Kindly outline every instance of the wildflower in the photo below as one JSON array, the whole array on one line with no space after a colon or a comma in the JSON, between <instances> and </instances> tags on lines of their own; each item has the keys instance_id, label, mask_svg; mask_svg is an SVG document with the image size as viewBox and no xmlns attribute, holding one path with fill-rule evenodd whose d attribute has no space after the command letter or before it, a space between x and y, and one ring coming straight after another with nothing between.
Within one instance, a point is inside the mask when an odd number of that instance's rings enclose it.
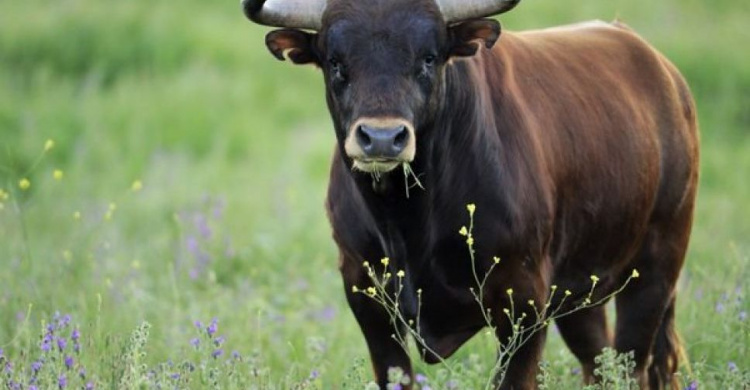
<instances>
[{"instance_id":1,"label":"wildflower","mask_svg":"<svg viewBox=\"0 0 750 390\"><path fill-rule=\"evenodd\" d=\"M499 263L501 259L499 257L495 256L494 258L493 256L493 260L495 264L498 264Z\"/></svg>"},{"instance_id":2,"label":"wildflower","mask_svg":"<svg viewBox=\"0 0 750 390\"><path fill-rule=\"evenodd\" d=\"M74 360L73 357L69 356L66 356L64 359L64 363L66 367L68 370L72 369L74 364Z\"/></svg>"},{"instance_id":3,"label":"wildflower","mask_svg":"<svg viewBox=\"0 0 750 390\"><path fill-rule=\"evenodd\" d=\"M403 270L399 270L397 273L397 275L399 278L403 278L405 276L405 272Z\"/></svg>"},{"instance_id":4,"label":"wildflower","mask_svg":"<svg viewBox=\"0 0 750 390\"><path fill-rule=\"evenodd\" d=\"M80 332L78 328L76 326L71 333L71 340L76 341L78 341L80 338Z\"/></svg>"},{"instance_id":5,"label":"wildflower","mask_svg":"<svg viewBox=\"0 0 750 390\"><path fill-rule=\"evenodd\" d=\"M381 263L385 266L387 267L389 263L389 258L387 257L385 257L381 259Z\"/></svg>"},{"instance_id":6,"label":"wildflower","mask_svg":"<svg viewBox=\"0 0 750 390\"><path fill-rule=\"evenodd\" d=\"M63 389L67 387L67 378L65 374L61 374L58 379L58 387L59 389Z\"/></svg>"},{"instance_id":7,"label":"wildflower","mask_svg":"<svg viewBox=\"0 0 750 390\"><path fill-rule=\"evenodd\" d=\"M358 293L360 291L358 287L355 285L353 286L352 287L352 292L354 293Z\"/></svg>"},{"instance_id":8,"label":"wildflower","mask_svg":"<svg viewBox=\"0 0 750 390\"><path fill-rule=\"evenodd\" d=\"M747 318L747 312L743 310L738 315L739 320L741 321L745 321Z\"/></svg>"},{"instance_id":9,"label":"wildflower","mask_svg":"<svg viewBox=\"0 0 750 390\"><path fill-rule=\"evenodd\" d=\"M82 379L86 379L86 372L85 368L81 368L78 373L80 378Z\"/></svg>"},{"instance_id":10,"label":"wildflower","mask_svg":"<svg viewBox=\"0 0 750 390\"><path fill-rule=\"evenodd\" d=\"M59 181L63 179L64 174L62 170L56 169L53 173L53 177L54 179Z\"/></svg>"},{"instance_id":11,"label":"wildflower","mask_svg":"<svg viewBox=\"0 0 750 390\"><path fill-rule=\"evenodd\" d=\"M137 180L133 182L131 186L131 190L134 192L136 192L140 191L143 187L143 185L141 181L139 180Z\"/></svg>"},{"instance_id":12,"label":"wildflower","mask_svg":"<svg viewBox=\"0 0 750 390\"><path fill-rule=\"evenodd\" d=\"M467 236L468 235L468 231L466 227L467 226L462 226L460 230L459 229L459 234L463 236Z\"/></svg>"},{"instance_id":13,"label":"wildflower","mask_svg":"<svg viewBox=\"0 0 750 390\"><path fill-rule=\"evenodd\" d=\"M241 358L241 356L239 352L235 350L231 353L233 359L238 360L242 359Z\"/></svg>"},{"instance_id":14,"label":"wildflower","mask_svg":"<svg viewBox=\"0 0 750 390\"><path fill-rule=\"evenodd\" d=\"M475 212L476 208L475 204L471 203L466 205L468 212L469 210L470 216L473 216L474 212Z\"/></svg>"},{"instance_id":15,"label":"wildflower","mask_svg":"<svg viewBox=\"0 0 750 390\"><path fill-rule=\"evenodd\" d=\"M216 359L222 355L223 355L223 349L217 349L213 351L211 355L214 359Z\"/></svg>"},{"instance_id":16,"label":"wildflower","mask_svg":"<svg viewBox=\"0 0 750 390\"><path fill-rule=\"evenodd\" d=\"M591 275L590 278L593 283L597 283L599 281L599 277L595 275Z\"/></svg>"},{"instance_id":17,"label":"wildflower","mask_svg":"<svg viewBox=\"0 0 750 390\"><path fill-rule=\"evenodd\" d=\"M210 324L207 328L206 330L209 336L211 336L211 337L217 332L218 328L218 320L215 318L213 318Z\"/></svg>"},{"instance_id":18,"label":"wildflower","mask_svg":"<svg viewBox=\"0 0 750 390\"><path fill-rule=\"evenodd\" d=\"M557 287L557 285L552 285L550 288L552 292L556 291Z\"/></svg>"},{"instance_id":19,"label":"wildflower","mask_svg":"<svg viewBox=\"0 0 750 390\"><path fill-rule=\"evenodd\" d=\"M225 339L225 337L223 336L219 336L214 340L214 344L218 347L219 347L224 343Z\"/></svg>"},{"instance_id":20,"label":"wildflower","mask_svg":"<svg viewBox=\"0 0 750 390\"><path fill-rule=\"evenodd\" d=\"M735 372L739 369L738 368L735 362L731 361L729 362L728 363L728 368L730 372Z\"/></svg>"},{"instance_id":21,"label":"wildflower","mask_svg":"<svg viewBox=\"0 0 750 390\"><path fill-rule=\"evenodd\" d=\"M194 325L197 329L201 330L203 327L203 326L202 322L198 321L194 321Z\"/></svg>"},{"instance_id":22,"label":"wildflower","mask_svg":"<svg viewBox=\"0 0 750 390\"><path fill-rule=\"evenodd\" d=\"M569 290L565 290L565 293L564 291L565 296L569 296L572 295L571 291Z\"/></svg>"},{"instance_id":23,"label":"wildflower","mask_svg":"<svg viewBox=\"0 0 750 390\"><path fill-rule=\"evenodd\" d=\"M415 379L416 383L422 384L426 382L427 381L427 377L425 375L418 373L417 375L416 373Z\"/></svg>"},{"instance_id":24,"label":"wildflower","mask_svg":"<svg viewBox=\"0 0 750 390\"><path fill-rule=\"evenodd\" d=\"M469 246L472 246L474 244L474 240L472 236L469 236L466 241Z\"/></svg>"},{"instance_id":25,"label":"wildflower","mask_svg":"<svg viewBox=\"0 0 750 390\"><path fill-rule=\"evenodd\" d=\"M197 349L200 343L200 339L198 338L194 338L190 340L190 344Z\"/></svg>"},{"instance_id":26,"label":"wildflower","mask_svg":"<svg viewBox=\"0 0 750 390\"><path fill-rule=\"evenodd\" d=\"M57 345L60 351L62 351L66 348L67 344L67 340L63 338L58 338L57 341Z\"/></svg>"},{"instance_id":27,"label":"wildflower","mask_svg":"<svg viewBox=\"0 0 750 390\"><path fill-rule=\"evenodd\" d=\"M590 298L586 298L584 302L585 305L590 305L591 303L591 302Z\"/></svg>"},{"instance_id":28,"label":"wildflower","mask_svg":"<svg viewBox=\"0 0 750 390\"><path fill-rule=\"evenodd\" d=\"M509 295L509 296L513 294L513 290L514 289L510 288L506 290L507 295Z\"/></svg>"},{"instance_id":29,"label":"wildflower","mask_svg":"<svg viewBox=\"0 0 750 390\"><path fill-rule=\"evenodd\" d=\"M422 296L421 295L422 293L422 289L420 288L418 289L417 290L418 295Z\"/></svg>"},{"instance_id":30,"label":"wildflower","mask_svg":"<svg viewBox=\"0 0 750 390\"><path fill-rule=\"evenodd\" d=\"M503 312L507 315L511 314L510 313L509 309L505 308L504 307Z\"/></svg>"},{"instance_id":31,"label":"wildflower","mask_svg":"<svg viewBox=\"0 0 750 390\"><path fill-rule=\"evenodd\" d=\"M633 278L638 278L640 275L638 271L636 270L638 269L633 269L631 276Z\"/></svg>"},{"instance_id":32,"label":"wildflower","mask_svg":"<svg viewBox=\"0 0 750 390\"><path fill-rule=\"evenodd\" d=\"M695 381L691 381L689 385L684 389L686 390L698 390L698 383Z\"/></svg>"},{"instance_id":33,"label":"wildflower","mask_svg":"<svg viewBox=\"0 0 750 390\"><path fill-rule=\"evenodd\" d=\"M47 139L44 145L44 151L46 152L50 150L55 146L55 142L51 139Z\"/></svg>"},{"instance_id":34,"label":"wildflower","mask_svg":"<svg viewBox=\"0 0 750 390\"><path fill-rule=\"evenodd\" d=\"M37 360L31 364L31 367L33 375L36 375L41 369L43 365L43 362L39 360Z\"/></svg>"},{"instance_id":35,"label":"wildflower","mask_svg":"<svg viewBox=\"0 0 750 390\"><path fill-rule=\"evenodd\" d=\"M26 178L24 178L20 180L18 184L20 189L25 191L29 189L31 185L30 181Z\"/></svg>"},{"instance_id":36,"label":"wildflower","mask_svg":"<svg viewBox=\"0 0 750 390\"><path fill-rule=\"evenodd\" d=\"M534 306L535 305L534 300L530 300L532 299L528 300L527 302L530 306Z\"/></svg>"},{"instance_id":37,"label":"wildflower","mask_svg":"<svg viewBox=\"0 0 750 390\"><path fill-rule=\"evenodd\" d=\"M313 380L317 379L319 376L320 375L318 370L316 369L315 369L311 371L310 375L310 379Z\"/></svg>"},{"instance_id":38,"label":"wildflower","mask_svg":"<svg viewBox=\"0 0 750 390\"><path fill-rule=\"evenodd\" d=\"M94 388L94 384L92 382L88 382L85 386L85 390L93 390Z\"/></svg>"},{"instance_id":39,"label":"wildflower","mask_svg":"<svg viewBox=\"0 0 750 390\"><path fill-rule=\"evenodd\" d=\"M367 294L373 297L376 295L377 291L374 287L368 287L366 290Z\"/></svg>"},{"instance_id":40,"label":"wildflower","mask_svg":"<svg viewBox=\"0 0 750 390\"><path fill-rule=\"evenodd\" d=\"M369 268L370 265L368 261L364 261L363 264L364 267Z\"/></svg>"}]
</instances>

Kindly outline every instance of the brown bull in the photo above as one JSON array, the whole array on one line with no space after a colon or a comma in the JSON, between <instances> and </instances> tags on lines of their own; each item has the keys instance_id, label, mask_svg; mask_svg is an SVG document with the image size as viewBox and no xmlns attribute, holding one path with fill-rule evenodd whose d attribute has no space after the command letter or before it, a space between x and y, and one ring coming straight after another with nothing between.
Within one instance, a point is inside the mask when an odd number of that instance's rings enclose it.
<instances>
[{"instance_id":1,"label":"brown bull","mask_svg":"<svg viewBox=\"0 0 750 390\"><path fill-rule=\"evenodd\" d=\"M327 208L340 254L340 266L348 301L367 341L378 383L385 389L388 368L398 366L411 373L409 357L391 335L405 330L393 324L381 306L365 295L351 291L372 284L362 263L390 257L389 271L405 270L398 306L405 318L414 319L420 306L420 332L431 352L423 356L429 363L449 356L487 324L469 289L476 286L465 241L456 231L467 223L466 204L476 203L474 232L478 274L487 273L495 256L503 258L484 288L485 308L490 308L498 339L505 341L512 331L501 310L510 306L508 288L517 307L529 301L547 302L552 284L573 292L563 309L579 304L591 286L590 274L600 277L593 299L604 297L623 284L634 268L641 274L616 297L617 320L614 338L608 329L603 306L592 307L556 321L563 338L582 364L587 382L593 379L594 358L607 346L634 352L638 382L643 389L675 388L679 343L674 331L675 287L684 259L691 227L698 174L698 137L694 104L685 81L669 61L624 25L599 22L535 31L501 34L499 22L483 17L508 11L518 0L244 0L245 14L256 22L286 28L268 33L266 44L277 58L318 65L324 75L327 100L338 142L332 165ZM545 335L540 331L511 358L501 389L532 389ZM410 188L403 165L408 163L424 189Z\"/></svg>"}]
</instances>

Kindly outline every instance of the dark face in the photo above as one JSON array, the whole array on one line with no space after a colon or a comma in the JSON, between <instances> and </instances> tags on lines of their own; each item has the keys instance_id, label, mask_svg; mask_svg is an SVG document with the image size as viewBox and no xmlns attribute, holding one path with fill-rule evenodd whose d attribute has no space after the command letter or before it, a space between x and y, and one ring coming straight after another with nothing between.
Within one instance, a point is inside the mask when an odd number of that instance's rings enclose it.
<instances>
[{"instance_id":1,"label":"dark face","mask_svg":"<svg viewBox=\"0 0 750 390\"><path fill-rule=\"evenodd\" d=\"M474 55L481 43L490 48L499 35L499 25L495 20L477 19L447 28L434 2L362 1L353 5L339 6L331 1L323 19L323 27L319 34L310 34L298 30L284 29L271 32L267 37L267 44L272 53L282 60L285 54L295 63L316 63L322 70L325 78L328 104L337 132L337 138L356 169L367 172L387 172L414 159L419 129L429 125L440 102L444 69L452 58Z\"/></svg>"}]
</instances>

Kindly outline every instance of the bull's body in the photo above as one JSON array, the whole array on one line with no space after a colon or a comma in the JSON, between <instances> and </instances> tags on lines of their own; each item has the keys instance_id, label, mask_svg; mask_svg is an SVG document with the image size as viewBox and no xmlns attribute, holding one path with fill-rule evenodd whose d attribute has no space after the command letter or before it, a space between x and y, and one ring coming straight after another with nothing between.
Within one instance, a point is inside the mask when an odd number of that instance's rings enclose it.
<instances>
[{"instance_id":1,"label":"bull's body","mask_svg":"<svg viewBox=\"0 0 750 390\"><path fill-rule=\"evenodd\" d=\"M671 63L624 25L599 22L523 33L501 33L498 22L480 17L513 9L519 0L268 0L244 0L245 14L259 23L317 30L313 33L288 28L269 32L265 42L275 57L320 66L326 83L326 95L338 142L332 168L327 204L348 301L368 343L377 380L385 387L388 367L398 366L411 373L409 358L392 334L405 332L377 301L360 291L374 284L362 262L368 261L377 272L394 275L387 284L390 296L398 295L398 308L406 321L412 320L426 346L424 357L430 363L449 356L487 323L470 289L478 289L465 237L458 230L469 223L467 204L476 204L473 229L476 272L480 279L489 273L482 296L499 340L506 341L513 331L502 309L514 306L516 316L527 310L526 327L535 320L529 300L541 311L554 285L557 289L550 306L566 312L588 298L595 302L616 290L636 268L641 275L617 295L617 330L612 341L602 306L591 306L556 321L564 340L582 363L587 382L593 379L594 357L611 344L620 352L635 351L635 373L642 388L674 387L679 343L673 328L676 283L685 255L691 226L698 174L698 137L694 105L686 83ZM532 389L545 333L540 331L512 356L501 389ZM412 188L400 165L409 164L424 188ZM599 282L592 297L588 297L594 274ZM378 261L383 257L391 259L385 271ZM489 272L496 256L501 263ZM572 294L562 303L565 289Z\"/></svg>"},{"instance_id":2,"label":"bull's body","mask_svg":"<svg viewBox=\"0 0 750 390\"><path fill-rule=\"evenodd\" d=\"M383 177L384 183L374 183L368 175L354 175L339 154L334 157L327 205L336 241L341 251L341 267L349 300L367 338L374 360L388 354L391 365L404 364L402 353L389 338L393 330L378 305L364 295L351 293L352 286L371 286L362 261L390 257L392 270L405 269L406 279L401 306L406 318L416 318L418 288L423 289L420 331L431 349L446 357L486 324L468 288L475 286L465 238L458 234L459 227L468 224L467 203L477 204L475 235L479 274L483 276L496 255L503 260L489 279L486 308L507 308L505 289L513 288L518 302L545 302L553 283L580 298L591 288L590 274L601 278L595 297L606 295L622 284L635 267L643 275L618 297L618 348L649 353L655 334L641 337L639 318L673 309L673 287L681 268L690 229L697 178L697 135L693 104L684 81L671 64L632 32L604 23L515 34L505 33L495 47L447 68L445 97L433 128L422 130L413 167L425 189L412 189L407 199L403 177ZM581 321L560 321L561 331L579 358L591 362L607 342L599 324L580 315ZM662 321L661 314L647 321ZM533 371L534 366L514 368Z\"/></svg>"}]
</instances>

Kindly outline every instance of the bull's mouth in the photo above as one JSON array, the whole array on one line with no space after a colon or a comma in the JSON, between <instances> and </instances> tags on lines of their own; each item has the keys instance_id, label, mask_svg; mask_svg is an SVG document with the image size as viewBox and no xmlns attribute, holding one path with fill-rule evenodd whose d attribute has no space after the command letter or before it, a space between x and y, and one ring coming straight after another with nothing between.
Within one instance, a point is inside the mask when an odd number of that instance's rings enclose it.
<instances>
[{"instance_id":1,"label":"bull's mouth","mask_svg":"<svg viewBox=\"0 0 750 390\"><path fill-rule=\"evenodd\" d=\"M371 158L355 158L353 161L353 169L368 173L375 174L387 173L407 162L397 159Z\"/></svg>"}]
</instances>

